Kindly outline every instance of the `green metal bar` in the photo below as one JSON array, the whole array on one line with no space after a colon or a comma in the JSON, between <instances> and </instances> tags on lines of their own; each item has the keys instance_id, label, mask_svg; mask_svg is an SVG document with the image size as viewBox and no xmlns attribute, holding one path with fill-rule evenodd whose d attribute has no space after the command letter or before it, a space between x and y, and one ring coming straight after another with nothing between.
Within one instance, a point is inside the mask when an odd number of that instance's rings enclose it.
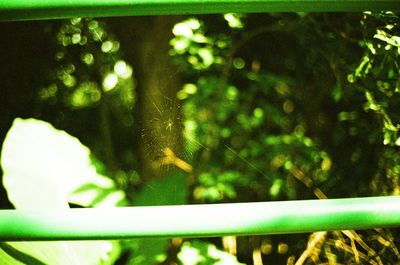
<instances>
[{"instance_id":1,"label":"green metal bar","mask_svg":"<svg viewBox=\"0 0 400 265\"><path fill-rule=\"evenodd\" d=\"M110 208L72 209L60 211L38 211L0 210L0 241L61 240L107 239L141 238L146 237L192 237L237 235L300 233L305 232L356 229L367 229L371 228L400 226L400 196L378 197L343 199L245 203L198 205L164 206Z\"/></svg>"},{"instance_id":2,"label":"green metal bar","mask_svg":"<svg viewBox=\"0 0 400 265\"><path fill-rule=\"evenodd\" d=\"M192 14L219 13L234 12L244 13L261 12L357 12L361 11L400 10L400 0L67 0L0 0L0 20L23 20L52 19L78 17L100 17L121 16L144 15Z\"/></svg>"}]
</instances>

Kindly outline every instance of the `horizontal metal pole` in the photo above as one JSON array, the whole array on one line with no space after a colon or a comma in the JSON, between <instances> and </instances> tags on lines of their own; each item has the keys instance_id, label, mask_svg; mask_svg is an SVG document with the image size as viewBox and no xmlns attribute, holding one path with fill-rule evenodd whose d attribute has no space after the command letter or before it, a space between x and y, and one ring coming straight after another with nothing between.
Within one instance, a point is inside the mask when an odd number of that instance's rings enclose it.
<instances>
[{"instance_id":1,"label":"horizontal metal pole","mask_svg":"<svg viewBox=\"0 0 400 265\"><path fill-rule=\"evenodd\" d=\"M132 207L110 208L72 209L58 211L38 211L0 210L0 241L66 240L107 239L120 239L154 237L206 237L229 235L277 234L336 230L359 229L400 226L400 196L391 197L377 197L342 199L293 201L195 205Z\"/></svg>"},{"instance_id":2,"label":"horizontal metal pole","mask_svg":"<svg viewBox=\"0 0 400 265\"><path fill-rule=\"evenodd\" d=\"M122 16L145 15L193 14L222 13L233 12L242 13L265 12L349 12L389 10L400 10L400 0L67 0L0 0L0 20L26 20L49 19L67 18L76 17L103 17Z\"/></svg>"}]
</instances>

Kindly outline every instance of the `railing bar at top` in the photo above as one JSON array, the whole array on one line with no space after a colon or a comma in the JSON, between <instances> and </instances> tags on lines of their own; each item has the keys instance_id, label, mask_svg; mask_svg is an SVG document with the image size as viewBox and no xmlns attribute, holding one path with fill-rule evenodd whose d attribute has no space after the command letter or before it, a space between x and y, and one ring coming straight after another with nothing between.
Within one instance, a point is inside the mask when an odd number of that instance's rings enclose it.
<instances>
[{"instance_id":1,"label":"railing bar at top","mask_svg":"<svg viewBox=\"0 0 400 265\"><path fill-rule=\"evenodd\" d=\"M230 12L243 13L276 12L352 12L371 11L400 10L400 0L67 0L0 0L0 21L31 20L57 19L79 17L103 17L126 16L151 15L194 14L228 13Z\"/></svg>"}]
</instances>

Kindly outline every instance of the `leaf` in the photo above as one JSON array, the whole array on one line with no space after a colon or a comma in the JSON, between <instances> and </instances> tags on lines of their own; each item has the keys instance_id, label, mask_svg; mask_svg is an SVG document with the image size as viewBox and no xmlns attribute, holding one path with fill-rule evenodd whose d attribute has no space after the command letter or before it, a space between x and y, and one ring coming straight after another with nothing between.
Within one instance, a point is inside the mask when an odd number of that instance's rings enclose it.
<instances>
[{"instance_id":1,"label":"leaf","mask_svg":"<svg viewBox=\"0 0 400 265\"><path fill-rule=\"evenodd\" d=\"M226 264L233 265L241 265L244 263L239 263L236 257L224 251L217 249L215 245L203 241L197 240L188 241L183 244L181 250L178 254L178 258L180 262L184 265L222 265Z\"/></svg>"},{"instance_id":2,"label":"leaf","mask_svg":"<svg viewBox=\"0 0 400 265\"><path fill-rule=\"evenodd\" d=\"M168 243L168 239L158 238L151 239L143 239L133 240L128 243L131 250L133 254L127 263L129 265L139 265L144 264L151 265L158 264L164 261L166 257L166 250Z\"/></svg>"},{"instance_id":3,"label":"leaf","mask_svg":"<svg viewBox=\"0 0 400 265\"><path fill-rule=\"evenodd\" d=\"M80 143L78 139L69 135L65 132L56 129L50 124L43 121L32 119L25 120L16 118L5 139L2 150L1 164L4 172L3 183L7 191L9 199L17 209L53 209L68 208L68 201L83 206L89 206L91 202L74 199L73 192L83 185L91 183L99 187L91 190L95 193L101 193L100 188L115 188L114 183L109 179L98 174L90 159L90 152L88 148Z\"/></svg>"},{"instance_id":4,"label":"leaf","mask_svg":"<svg viewBox=\"0 0 400 265\"><path fill-rule=\"evenodd\" d=\"M7 264L11 265L18 264L23 264L40 265L44 265L46 264L42 262L34 257L31 256L25 253L20 251L11 245L7 243L3 242L0 242L0 262L3 264Z\"/></svg>"},{"instance_id":5,"label":"leaf","mask_svg":"<svg viewBox=\"0 0 400 265\"><path fill-rule=\"evenodd\" d=\"M4 173L3 178L3 184L7 191L8 197L17 209L53 209L68 208L68 202L87 206L94 201L104 188L115 189L113 182L104 176L98 175L95 168L91 162L89 149L80 143L78 139L69 135L65 132L56 129L48 123L43 121L32 119L25 120L17 118L14 122L5 139L2 150L1 165ZM46 264L56 265L85 264L98 264L107 260L107 254L113 250L113 244L107 241L85 242L15 242L3 244L0 260L28 259L31 257ZM75 197L69 198L80 186L92 187L91 192L95 191L95 196L90 200ZM90 189L83 189L84 193Z\"/></svg>"},{"instance_id":6,"label":"leaf","mask_svg":"<svg viewBox=\"0 0 400 265\"><path fill-rule=\"evenodd\" d=\"M134 202L134 206L168 205L186 204L188 191L186 180L186 175L182 172L174 172L160 180L155 180L148 183L142 191L137 194ZM165 259L165 251L168 243L168 239L140 239L136 240L132 240L129 244L133 251L134 255L130 259L128 263L130 265L149 264L155 264L161 262L164 257Z\"/></svg>"},{"instance_id":7,"label":"leaf","mask_svg":"<svg viewBox=\"0 0 400 265\"><path fill-rule=\"evenodd\" d=\"M186 174L179 171L175 171L170 174L162 179L153 180L146 184L145 188L140 192L136 196L133 201L134 206L147 206L170 205L185 204L187 199L188 191L186 180Z\"/></svg>"},{"instance_id":8,"label":"leaf","mask_svg":"<svg viewBox=\"0 0 400 265\"><path fill-rule=\"evenodd\" d=\"M0 252L0 261L4 260L18 260L24 264L44 264L53 265L61 264L65 265L74 264L100 264L102 256L106 256L106 253L110 251L111 245L109 242L83 242L75 241L73 242L15 242L1 243L0 247L3 252ZM0 264L14 264L14 263L3 262ZM37 263L32 263L35 259ZM16 264L22 264L17 262Z\"/></svg>"}]
</instances>

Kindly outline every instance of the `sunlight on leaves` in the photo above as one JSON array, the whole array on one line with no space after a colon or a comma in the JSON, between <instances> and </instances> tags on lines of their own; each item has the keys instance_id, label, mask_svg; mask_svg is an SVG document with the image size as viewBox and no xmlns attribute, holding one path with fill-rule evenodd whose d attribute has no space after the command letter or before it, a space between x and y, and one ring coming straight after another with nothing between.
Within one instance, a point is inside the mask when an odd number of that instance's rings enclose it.
<instances>
[{"instance_id":1,"label":"sunlight on leaves","mask_svg":"<svg viewBox=\"0 0 400 265\"><path fill-rule=\"evenodd\" d=\"M57 130L47 122L33 119L22 120L18 118L14 122L5 139L2 150L1 163L3 171L3 184L7 191L8 197L17 209L31 210L36 209L69 209L68 202L84 206L94 206L94 201L97 195L90 197L92 201L76 195L81 187L92 183L91 188L79 192L101 193L105 188L113 191L106 195L113 194L119 196L118 202L123 199L124 195L116 190L112 181L105 177L98 175L90 159L90 151L75 138L63 131ZM12 259L9 255L15 258L18 257L26 263L29 256L48 264L101 264L111 264L108 254L119 249L117 245L107 241L99 241L90 243L82 242L14 242L1 246L0 260ZM69 197L75 190L75 195L70 200ZM21 264L8 262L5 264Z\"/></svg>"},{"instance_id":2,"label":"sunlight on leaves","mask_svg":"<svg viewBox=\"0 0 400 265\"><path fill-rule=\"evenodd\" d=\"M184 265L205 265L209 264L224 265L239 265L244 263L238 262L236 258L230 254L224 251L219 250L215 245L205 242L197 240L189 241L184 243L181 250L178 254L178 258L180 262Z\"/></svg>"},{"instance_id":3,"label":"sunlight on leaves","mask_svg":"<svg viewBox=\"0 0 400 265\"><path fill-rule=\"evenodd\" d=\"M101 189L115 187L111 180L98 174L90 159L90 150L80 143L78 139L69 135L63 131L57 130L47 122L33 119L16 119L7 135L3 145L1 163L4 173L3 182L10 200L17 209L51 209L68 208L68 201L83 206L89 206L90 202L76 199L77 189L92 182L92 192L100 193Z\"/></svg>"},{"instance_id":4,"label":"sunlight on leaves","mask_svg":"<svg viewBox=\"0 0 400 265\"><path fill-rule=\"evenodd\" d=\"M224 19L227 21L230 28L239 29L243 28L244 26L242 19L241 21L242 15L237 14L233 13L228 13L224 15Z\"/></svg>"}]
</instances>

